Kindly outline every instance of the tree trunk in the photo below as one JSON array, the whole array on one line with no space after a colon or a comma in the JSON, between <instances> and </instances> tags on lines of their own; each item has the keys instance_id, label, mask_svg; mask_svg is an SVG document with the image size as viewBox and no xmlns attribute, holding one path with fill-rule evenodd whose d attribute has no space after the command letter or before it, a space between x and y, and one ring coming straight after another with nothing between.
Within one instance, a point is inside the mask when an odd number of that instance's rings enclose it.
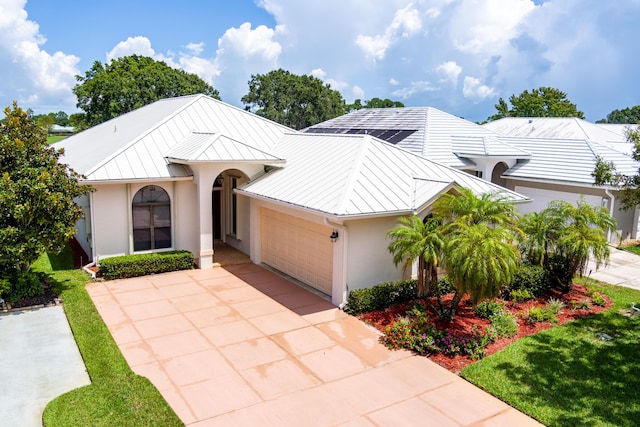
<instances>
[{"instance_id":1,"label":"tree trunk","mask_svg":"<svg viewBox=\"0 0 640 427\"><path fill-rule=\"evenodd\" d=\"M417 282L417 295L420 299L428 296L428 291L425 275L425 261L423 257L420 257L418 261Z\"/></svg>"}]
</instances>

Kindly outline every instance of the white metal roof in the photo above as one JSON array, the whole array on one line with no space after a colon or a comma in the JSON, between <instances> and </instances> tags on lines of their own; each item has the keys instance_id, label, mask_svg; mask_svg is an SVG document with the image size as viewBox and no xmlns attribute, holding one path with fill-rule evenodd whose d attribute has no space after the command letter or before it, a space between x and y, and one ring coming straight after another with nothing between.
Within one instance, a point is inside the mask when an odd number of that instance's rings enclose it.
<instances>
[{"instance_id":1,"label":"white metal roof","mask_svg":"<svg viewBox=\"0 0 640 427\"><path fill-rule=\"evenodd\" d=\"M532 118L508 117L484 124L483 127L502 135L521 137L565 139L578 139L595 141L600 143L613 142L625 142L626 138L623 134L589 122L578 118Z\"/></svg>"},{"instance_id":2,"label":"white metal roof","mask_svg":"<svg viewBox=\"0 0 640 427\"><path fill-rule=\"evenodd\" d=\"M269 153L284 133L293 131L288 128L204 95L188 96L161 100L108 121L56 143L54 147L66 149L62 160L78 172L84 174L88 180L123 180L169 178L192 175L188 167L169 163L165 156L194 131L215 133L264 153ZM202 152L202 156L217 154L210 152Z\"/></svg>"},{"instance_id":3,"label":"white metal roof","mask_svg":"<svg viewBox=\"0 0 640 427\"><path fill-rule=\"evenodd\" d=\"M528 150L532 153L531 159L517 163L514 167L505 172L505 176L517 178L543 180L558 182L588 184L594 184L594 179L591 175L595 168L597 156L601 157L608 162L614 162L619 172L630 175L637 174L640 164L628 156L613 149L604 144L577 139L563 139L514 137L510 139L512 145Z\"/></svg>"},{"instance_id":4,"label":"white metal roof","mask_svg":"<svg viewBox=\"0 0 640 427\"><path fill-rule=\"evenodd\" d=\"M527 158L529 154L499 141L500 135L472 122L431 107L405 107L397 108L361 109L310 127L304 132L345 133L353 133L357 130L414 130L412 134L397 142L397 146L418 154L445 165L458 168L464 168L472 164L469 160L455 154L463 151L477 155L502 155L506 157ZM459 149L460 144L464 144L464 150ZM489 142L481 137L492 138ZM491 150L491 154L481 154Z\"/></svg>"},{"instance_id":5,"label":"white metal roof","mask_svg":"<svg viewBox=\"0 0 640 427\"><path fill-rule=\"evenodd\" d=\"M452 136L452 148L453 152L462 157L472 157L481 156L486 157L490 156L503 157L508 157L521 159L530 158L531 154L524 150L504 142L504 138L500 138L492 135L481 136L477 135L468 135L466 136Z\"/></svg>"},{"instance_id":6,"label":"white metal roof","mask_svg":"<svg viewBox=\"0 0 640 427\"><path fill-rule=\"evenodd\" d=\"M271 164L280 163L284 163L284 160L264 151L257 149L246 144L218 133L198 132L192 132L167 153L164 156L171 161L183 162L187 163L194 162L218 162L241 161L263 162Z\"/></svg>"},{"instance_id":7,"label":"white metal roof","mask_svg":"<svg viewBox=\"0 0 640 427\"><path fill-rule=\"evenodd\" d=\"M244 186L240 191L251 197L260 197L337 216L360 216L415 212L429 203L443 191L455 184L469 188L476 193L500 192L515 202L528 200L520 195L461 171L440 164L367 135L333 135L308 133L286 135L277 146L275 153L278 157L287 159L287 167L272 171L261 178Z\"/></svg>"}]
</instances>

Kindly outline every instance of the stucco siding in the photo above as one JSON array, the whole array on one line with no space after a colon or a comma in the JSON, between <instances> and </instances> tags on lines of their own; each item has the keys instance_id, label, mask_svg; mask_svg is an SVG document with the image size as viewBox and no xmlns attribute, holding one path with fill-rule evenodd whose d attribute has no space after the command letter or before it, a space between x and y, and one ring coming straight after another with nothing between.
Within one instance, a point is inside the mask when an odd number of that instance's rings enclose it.
<instances>
[{"instance_id":1,"label":"stucco siding","mask_svg":"<svg viewBox=\"0 0 640 427\"><path fill-rule=\"evenodd\" d=\"M107 257L121 255L128 253L129 242L128 223L128 212L129 204L127 198L127 192L125 183L120 185L104 185L96 186L96 190L92 195L93 228L94 232L94 260L98 260Z\"/></svg>"},{"instance_id":2,"label":"stucco siding","mask_svg":"<svg viewBox=\"0 0 640 427\"><path fill-rule=\"evenodd\" d=\"M397 218L393 217L368 219L345 222L349 233L346 264L347 274L347 285L349 290L367 288L383 282L400 280L403 276L403 270L402 265L394 266L393 258L387 248L391 241L386 238L386 233L397 225Z\"/></svg>"},{"instance_id":3,"label":"stucco siding","mask_svg":"<svg viewBox=\"0 0 640 427\"><path fill-rule=\"evenodd\" d=\"M172 204L174 231L173 231L175 240L173 245L175 249L187 250L196 255L199 249L198 207L197 194L197 188L193 181L177 181L173 186L174 194L171 200Z\"/></svg>"}]
</instances>

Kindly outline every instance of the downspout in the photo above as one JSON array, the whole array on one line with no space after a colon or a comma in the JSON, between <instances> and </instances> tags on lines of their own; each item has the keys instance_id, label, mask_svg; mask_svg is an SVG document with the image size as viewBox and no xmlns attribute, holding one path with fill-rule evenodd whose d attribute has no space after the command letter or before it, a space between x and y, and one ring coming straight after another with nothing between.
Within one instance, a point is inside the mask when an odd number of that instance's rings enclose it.
<instances>
[{"instance_id":1,"label":"downspout","mask_svg":"<svg viewBox=\"0 0 640 427\"><path fill-rule=\"evenodd\" d=\"M342 259L341 289L342 287L341 296L341 303L337 306L341 309L343 309L346 303L346 299L348 292L348 286L346 282L347 272L347 264L345 260L346 255L348 246L347 245L348 228L345 225L336 223L331 221L325 217L323 218L324 224L330 227L340 229L343 240L342 244L343 248Z\"/></svg>"},{"instance_id":2,"label":"downspout","mask_svg":"<svg viewBox=\"0 0 640 427\"><path fill-rule=\"evenodd\" d=\"M608 188L605 188L605 193L610 199L610 216L613 217L614 215L614 211L615 197L610 191ZM609 244L611 241L611 233L613 232L609 228L607 237ZM622 240L622 235L621 238Z\"/></svg>"}]
</instances>

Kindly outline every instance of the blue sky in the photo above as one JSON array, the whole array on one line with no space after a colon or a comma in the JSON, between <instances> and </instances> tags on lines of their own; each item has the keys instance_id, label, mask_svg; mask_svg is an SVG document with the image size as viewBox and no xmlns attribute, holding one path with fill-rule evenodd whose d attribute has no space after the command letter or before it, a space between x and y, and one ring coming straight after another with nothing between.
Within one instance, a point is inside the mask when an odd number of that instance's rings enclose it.
<instances>
[{"instance_id":1,"label":"blue sky","mask_svg":"<svg viewBox=\"0 0 640 427\"><path fill-rule=\"evenodd\" d=\"M591 122L605 117L611 110L640 105L639 53L640 27L640 0L618 0L614 3L597 0L303 0L184 0L180 1L118 0L98 2L63 0L0 0L0 105L7 106L14 100L40 114L55 111L75 112L74 76L86 72L96 60L104 63L112 58L135 53L150 56L198 75L218 89L224 102L239 106L251 75L282 67L296 74L312 74L339 90L347 101L377 97L398 100L409 106L432 106L476 122L494 114L497 99L545 85L563 90Z\"/></svg>"}]
</instances>

